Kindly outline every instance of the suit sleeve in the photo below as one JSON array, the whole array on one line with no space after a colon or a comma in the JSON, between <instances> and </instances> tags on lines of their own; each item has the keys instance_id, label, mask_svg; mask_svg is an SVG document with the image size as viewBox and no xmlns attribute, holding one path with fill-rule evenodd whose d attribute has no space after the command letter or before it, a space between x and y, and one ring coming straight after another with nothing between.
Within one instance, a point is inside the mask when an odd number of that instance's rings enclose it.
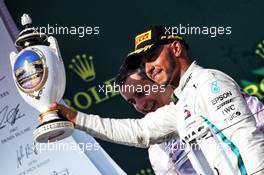
<instances>
[{"instance_id":1,"label":"suit sleeve","mask_svg":"<svg viewBox=\"0 0 264 175\"><path fill-rule=\"evenodd\" d=\"M106 141L133 146L140 147L148 147L152 144L159 143L169 139L178 137L178 132L177 132L175 116L170 114L172 113L167 111L174 106L168 105L159 109L154 112L147 114L144 118L140 119L119 119L103 118L97 115L87 114L79 112L78 113L75 127L86 132L91 135Z\"/></svg>"}]
</instances>

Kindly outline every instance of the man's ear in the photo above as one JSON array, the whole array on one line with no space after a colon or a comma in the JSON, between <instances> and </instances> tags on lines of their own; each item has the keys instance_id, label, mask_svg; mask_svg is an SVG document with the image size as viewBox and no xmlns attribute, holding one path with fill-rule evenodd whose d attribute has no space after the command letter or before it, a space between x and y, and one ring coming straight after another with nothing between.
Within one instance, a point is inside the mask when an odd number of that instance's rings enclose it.
<instances>
[{"instance_id":1,"label":"man's ear","mask_svg":"<svg viewBox=\"0 0 264 175\"><path fill-rule=\"evenodd\" d=\"M180 57L178 56L182 55L183 47L179 41L175 41L173 42L172 42L170 46L172 50L174 55L177 57Z\"/></svg>"}]
</instances>

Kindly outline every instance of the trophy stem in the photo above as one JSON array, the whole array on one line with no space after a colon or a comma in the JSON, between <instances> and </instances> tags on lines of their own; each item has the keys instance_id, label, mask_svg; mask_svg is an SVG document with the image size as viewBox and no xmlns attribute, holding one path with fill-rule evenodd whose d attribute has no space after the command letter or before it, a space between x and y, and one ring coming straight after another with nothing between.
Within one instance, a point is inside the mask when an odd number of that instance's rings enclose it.
<instances>
[{"instance_id":1,"label":"trophy stem","mask_svg":"<svg viewBox=\"0 0 264 175\"><path fill-rule=\"evenodd\" d=\"M52 142L60 140L72 135L74 127L73 123L64 119L59 117L57 113L59 111L57 110L49 110L51 111L42 112L40 115L41 121L42 119L42 124L37 127L33 134L34 138L36 141L41 143Z\"/></svg>"},{"instance_id":2,"label":"trophy stem","mask_svg":"<svg viewBox=\"0 0 264 175\"><path fill-rule=\"evenodd\" d=\"M57 114L58 110L52 110L48 111L40 113L40 115L39 116L42 122L43 123L53 120L59 119L60 118Z\"/></svg>"}]
</instances>

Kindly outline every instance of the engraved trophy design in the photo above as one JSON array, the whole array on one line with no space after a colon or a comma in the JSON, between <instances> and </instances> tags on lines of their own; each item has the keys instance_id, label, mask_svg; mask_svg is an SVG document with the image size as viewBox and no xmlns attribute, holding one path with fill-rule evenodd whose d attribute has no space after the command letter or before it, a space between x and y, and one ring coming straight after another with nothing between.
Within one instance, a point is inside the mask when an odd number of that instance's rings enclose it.
<instances>
[{"instance_id":1,"label":"engraved trophy design","mask_svg":"<svg viewBox=\"0 0 264 175\"><path fill-rule=\"evenodd\" d=\"M31 25L31 18L26 13L21 18L21 22L25 29L21 31L15 44L21 48L22 48L18 53L12 52L10 54L10 58L12 69L13 78L20 94L25 101L40 112L40 116L42 119L42 123L37 127L33 133L34 140L41 143L57 141L65 138L69 136L73 133L73 123L59 117L57 113L59 111L49 111L48 106L53 102L59 102L64 94L66 83L66 78L64 65L62 60L57 42L55 38L39 32L33 27Z\"/></svg>"}]
</instances>

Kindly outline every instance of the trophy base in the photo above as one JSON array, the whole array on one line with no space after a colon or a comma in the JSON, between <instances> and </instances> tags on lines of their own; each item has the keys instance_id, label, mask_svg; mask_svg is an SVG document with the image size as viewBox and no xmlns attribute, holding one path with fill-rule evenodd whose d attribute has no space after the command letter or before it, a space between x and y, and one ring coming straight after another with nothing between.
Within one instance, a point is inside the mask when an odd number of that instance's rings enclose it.
<instances>
[{"instance_id":1,"label":"trophy base","mask_svg":"<svg viewBox=\"0 0 264 175\"><path fill-rule=\"evenodd\" d=\"M41 125L37 127L33 133L34 140L37 142L42 143L53 142L61 140L67 137L71 136L74 130L74 126L72 122L61 119L55 119L57 120L53 120L46 122L42 123Z\"/></svg>"}]
</instances>

